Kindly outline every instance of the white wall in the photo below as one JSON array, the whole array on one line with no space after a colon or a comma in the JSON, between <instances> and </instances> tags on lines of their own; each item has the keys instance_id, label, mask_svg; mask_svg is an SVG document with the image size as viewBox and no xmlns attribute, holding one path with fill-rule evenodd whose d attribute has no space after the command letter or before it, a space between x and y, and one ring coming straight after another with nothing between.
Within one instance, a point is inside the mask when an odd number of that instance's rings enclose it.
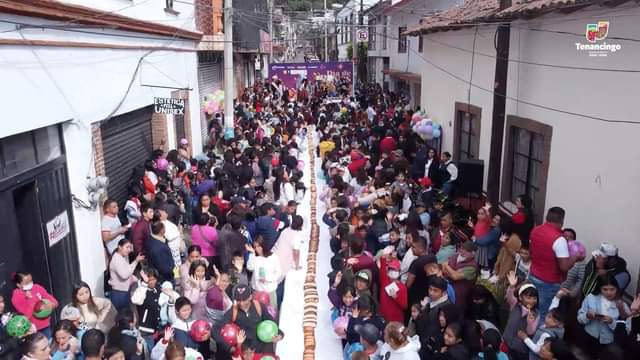
<instances>
[{"instance_id":1,"label":"white wall","mask_svg":"<svg viewBox=\"0 0 640 360\"><path fill-rule=\"evenodd\" d=\"M189 101L194 149L201 147L197 73L197 57L195 52L156 51L148 55L142 63L137 76L133 76L139 60L147 51L48 47L3 46L0 55L0 98L4 106L3 116L5 120L0 128L0 138L52 124L68 121L63 128L71 192L86 201L87 194L85 188L86 177L94 175L93 150L91 124L104 119L115 110L118 103L125 98L115 115L124 113L152 104L154 97L170 97L173 90L141 86L142 84L192 88ZM105 267L100 236L100 212L74 209L81 277L101 292L102 285L101 275ZM141 39L36 29L25 29L20 32L26 39L90 42L127 45L168 46L194 49L196 45L193 41L159 37L146 34L136 34L150 39ZM146 6L164 7L164 1L154 1L131 9L130 15L140 15L147 19L159 19L166 13L153 11ZM0 14L0 19L40 25L48 20ZM180 27L193 28L193 7L181 13ZM123 7L123 1L73 1L81 4L96 3L110 11L115 6ZM21 39L20 33L2 31L14 29L11 25L0 23L0 37L5 38ZM127 88L133 77L132 86L127 95Z\"/></svg>"},{"instance_id":2,"label":"white wall","mask_svg":"<svg viewBox=\"0 0 640 360\"><path fill-rule=\"evenodd\" d=\"M640 45L635 42L615 40L610 37L634 38L637 33L636 19L640 12L638 8L620 6L613 9L599 10L592 8L566 15L548 15L529 22L515 22L511 30L510 59L508 89L507 114L531 119L550 125L553 129L545 207L562 206L567 212L565 226L575 228L579 237L592 251L604 240L616 244L629 264L632 280L628 293L634 290L640 263L640 249L637 245L637 235L640 231L640 208L636 205L640 195L640 147L636 146L640 131L640 125L608 123L543 109L518 102L514 99L568 111L612 119L639 121L634 107L640 98L640 74L561 69L518 63L517 61L595 68L639 69ZM458 80L429 64L423 70L422 103L432 118L440 122L444 127L443 150L452 151L454 101L467 102L482 108L480 158L485 160L485 188L488 167L493 99L492 93L473 87L468 93L471 65L474 29L425 35L425 58L465 81ZM476 42L476 51L490 56L474 55L472 83L489 90L493 88L495 65L493 39L495 27L479 27ZM584 42L585 24L603 19L610 21L608 43L620 43L623 47L621 51L605 57L591 57L576 50L575 42ZM580 34L576 36L549 32L525 30L525 27ZM612 11L626 14L622 17L609 16ZM469 51L453 49L452 45ZM430 39L446 44L437 44Z\"/></svg>"}]
</instances>

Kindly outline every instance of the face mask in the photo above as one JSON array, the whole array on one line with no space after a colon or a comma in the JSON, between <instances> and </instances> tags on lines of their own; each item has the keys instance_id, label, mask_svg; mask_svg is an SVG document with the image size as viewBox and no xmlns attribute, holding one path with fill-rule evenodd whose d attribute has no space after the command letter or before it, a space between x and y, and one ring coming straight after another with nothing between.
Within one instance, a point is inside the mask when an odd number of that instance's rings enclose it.
<instances>
[{"instance_id":1,"label":"face mask","mask_svg":"<svg viewBox=\"0 0 640 360\"><path fill-rule=\"evenodd\" d=\"M24 291L28 291L32 290L34 284L33 283L33 282L30 283L22 286L22 288Z\"/></svg>"},{"instance_id":2,"label":"face mask","mask_svg":"<svg viewBox=\"0 0 640 360\"><path fill-rule=\"evenodd\" d=\"M419 215L419 217L421 222L423 226L427 226L430 220L430 216L428 212L425 212Z\"/></svg>"},{"instance_id":3,"label":"face mask","mask_svg":"<svg viewBox=\"0 0 640 360\"><path fill-rule=\"evenodd\" d=\"M393 280L395 280L399 278L400 276L400 272L396 270L389 270L388 273L389 278Z\"/></svg>"}]
</instances>

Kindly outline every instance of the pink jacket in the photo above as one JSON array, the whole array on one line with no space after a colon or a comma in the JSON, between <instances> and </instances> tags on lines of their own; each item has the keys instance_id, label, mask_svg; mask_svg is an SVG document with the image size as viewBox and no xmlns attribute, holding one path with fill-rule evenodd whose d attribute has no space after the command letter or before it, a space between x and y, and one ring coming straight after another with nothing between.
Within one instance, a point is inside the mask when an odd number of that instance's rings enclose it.
<instances>
[{"instance_id":1,"label":"pink jacket","mask_svg":"<svg viewBox=\"0 0 640 360\"><path fill-rule=\"evenodd\" d=\"M216 246L218 239L218 234L216 228L208 225L204 226L194 225L191 232L192 241L192 245L197 245L201 247L202 251L202 256L207 257L216 256Z\"/></svg>"},{"instance_id":2,"label":"pink jacket","mask_svg":"<svg viewBox=\"0 0 640 360\"><path fill-rule=\"evenodd\" d=\"M41 286L37 284L34 284L30 294L32 294L31 298L27 298L25 291L17 288L13 290L11 302L16 311L20 313L29 319L33 323L37 330L41 330L50 326L50 318L40 319L34 317L33 314L36 304L42 299L47 299L53 304L54 308L58 306L58 301Z\"/></svg>"}]
</instances>

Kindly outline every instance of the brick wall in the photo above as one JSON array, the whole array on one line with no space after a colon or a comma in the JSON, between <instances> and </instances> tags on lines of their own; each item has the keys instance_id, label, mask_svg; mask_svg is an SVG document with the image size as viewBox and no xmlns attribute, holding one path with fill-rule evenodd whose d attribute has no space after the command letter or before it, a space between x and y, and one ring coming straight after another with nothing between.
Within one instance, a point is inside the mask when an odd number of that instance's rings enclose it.
<instances>
[{"instance_id":1,"label":"brick wall","mask_svg":"<svg viewBox=\"0 0 640 360\"><path fill-rule=\"evenodd\" d=\"M154 112L152 116L152 141L153 149L163 149L165 152L169 150L167 141L168 137L167 119L165 114L156 113Z\"/></svg>"},{"instance_id":2,"label":"brick wall","mask_svg":"<svg viewBox=\"0 0 640 360\"><path fill-rule=\"evenodd\" d=\"M222 20L223 12L223 0L195 0L196 24L197 30L201 32L205 35L211 35L218 34L223 32L223 24Z\"/></svg>"},{"instance_id":3,"label":"brick wall","mask_svg":"<svg viewBox=\"0 0 640 360\"><path fill-rule=\"evenodd\" d=\"M92 124L92 140L94 152L94 165L95 171L97 176L105 176L106 174L104 160L104 154L102 142L102 138L101 131L99 123L95 123L97 124Z\"/></svg>"}]
</instances>

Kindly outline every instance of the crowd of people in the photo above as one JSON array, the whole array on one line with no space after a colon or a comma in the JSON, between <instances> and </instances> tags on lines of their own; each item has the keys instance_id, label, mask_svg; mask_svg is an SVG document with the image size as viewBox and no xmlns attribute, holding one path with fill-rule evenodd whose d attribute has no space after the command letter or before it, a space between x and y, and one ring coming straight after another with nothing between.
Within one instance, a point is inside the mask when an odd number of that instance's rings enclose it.
<instances>
[{"instance_id":1,"label":"crowd of people","mask_svg":"<svg viewBox=\"0 0 640 360\"><path fill-rule=\"evenodd\" d=\"M306 198L305 177L320 176L327 182L318 192L327 209L321 219L330 229L330 238L319 239L334 251L328 276L334 334L342 340L344 360L574 359L575 345L593 359L633 359L640 346L640 296L627 303L622 298L631 280L625 261L612 242L606 242L590 253L577 238L577 230L564 227L565 210L552 206L538 225L531 198L525 194L514 200L518 211L508 215L489 203L479 208L465 208L456 202L456 184L460 174L451 154L440 150L411 131L412 110L403 97L384 90L377 84L362 86L353 97L348 80L303 84L292 92L276 77L246 89L235 102L235 133L225 138L221 113L211 117L205 152L196 155L185 138L175 151L155 150L149 160L134 170L129 185L129 197L123 202L108 198L103 205L102 234L107 262L104 285L105 297L94 296L88 283L75 284L70 304L61 304L26 271L16 272L10 306L0 296L0 357L10 359L47 359L166 360L198 359L237 360L276 359L275 346L285 336L278 325L287 274L300 268L303 223L310 221L297 214L298 204ZM301 157L307 147L307 132L314 130L317 140L316 152L322 163L322 172L307 174Z\"/></svg>"},{"instance_id":2,"label":"crowd of people","mask_svg":"<svg viewBox=\"0 0 640 360\"><path fill-rule=\"evenodd\" d=\"M625 303L623 296L631 280L625 261L612 242L605 242L590 254L577 237L577 230L564 227L565 211L559 207L550 207L542 223L537 223L531 198L525 193L513 200L518 210L509 215L491 203L477 208L463 207L456 202L456 183L460 175L450 153L443 152L411 131L412 112L403 100L383 91L377 84L362 88L358 95L320 113L317 121L318 149L327 186L321 197L327 207L322 221L331 229L332 271L329 275L329 299L334 308L332 318L335 334L342 339L345 359L515 359L573 359L576 354L582 358L605 359L631 359L636 357L640 328L640 296Z\"/></svg>"}]
</instances>

